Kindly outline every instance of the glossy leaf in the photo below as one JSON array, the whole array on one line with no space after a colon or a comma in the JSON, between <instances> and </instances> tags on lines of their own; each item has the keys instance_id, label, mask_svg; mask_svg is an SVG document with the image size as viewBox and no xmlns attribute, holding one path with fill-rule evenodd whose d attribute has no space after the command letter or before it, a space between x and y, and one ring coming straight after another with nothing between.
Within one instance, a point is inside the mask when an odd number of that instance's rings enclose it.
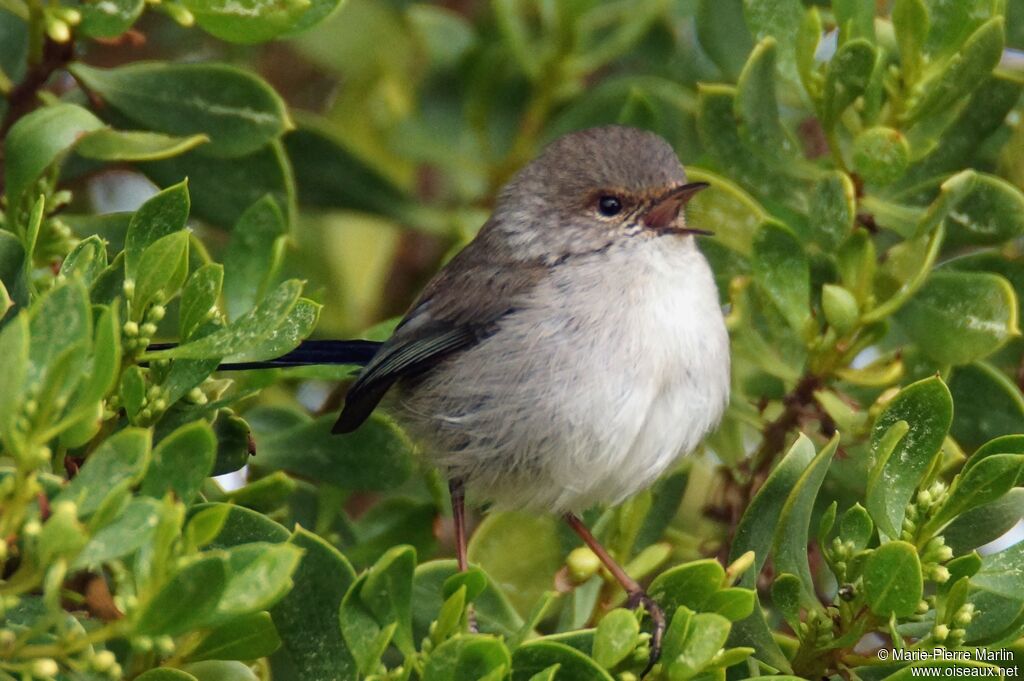
<instances>
[{"instance_id":1,"label":"glossy leaf","mask_svg":"<svg viewBox=\"0 0 1024 681\"><path fill-rule=\"evenodd\" d=\"M292 577L294 586L283 599L274 606L271 613L282 642L282 648L270 658L272 668L293 669L301 678L313 681L332 681L356 679L356 668L354 659L342 640L338 614L343 596L355 579L355 573L346 559L326 542L310 532L299 528L289 541L304 552L298 568Z\"/></svg>"},{"instance_id":2,"label":"glossy leaf","mask_svg":"<svg viewBox=\"0 0 1024 681\"><path fill-rule=\"evenodd\" d=\"M208 141L208 137L202 134L183 137L177 137L156 133L137 131L124 131L108 129L101 129L82 137L75 148L76 153L87 158L102 161L148 161L164 159L183 153Z\"/></svg>"},{"instance_id":3,"label":"glossy leaf","mask_svg":"<svg viewBox=\"0 0 1024 681\"><path fill-rule=\"evenodd\" d=\"M303 15L311 6L310 0L287 0L283 2L274 2L266 0L246 0L242 2L232 2L225 0L184 0L182 4L195 15L198 25L216 37L230 42L248 44L267 41L296 26Z\"/></svg>"},{"instance_id":4,"label":"glossy leaf","mask_svg":"<svg viewBox=\"0 0 1024 681\"><path fill-rule=\"evenodd\" d=\"M150 436L148 431L136 428L126 428L107 439L89 456L79 472L56 499L77 502L80 516L85 517L99 508L107 492L123 482L136 483L145 474L150 458Z\"/></svg>"},{"instance_id":5,"label":"glossy leaf","mask_svg":"<svg viewBox=\"0 0 1024 681\"><path fill-rule=\"evenodd\" d=\"M141 487L141 493L158 498L170 490L187 505L191 503L201 488L203 480L211 473L215 457L216 441L211 427L205 421L198 421L182 426L160 441L153 451L150 465Z\"/></svg>"},{"instance_id":6,"label":"glossy leaf","mask_svg":"<svg viewBox=\"0 0 1024 681\"><path fill-rule=\"evenodd\" d=\"M198 661L210 659L223 660L252 660L271 655L280 647L281 642L269 612L260 612L236 618L215 629L205 636L200 643L189 655L189 661Z\"/></svg>"},{"instance_id":7,"label":"glossy leaf","mask_svg":"<svg viewBox=\"0 0 1024 681\"><path fill-rule=\"evenodd\" d=\"M89 111L76 105L63 103L41 108L22 118L7 133L5 141L5 186L8 206L13 210L20 210L24 198L30 191L36 181L49 166L70 150L83 134L103 128L103 123Z\"/></svg>"},{"instance_id":8,"label":"glossy leaf","mask_svg":"<svg viewBox=\"0 0 1024 681\"><path fill-rule=\"evenodd\" d=\"M866 507L879 529L890 537L898 537L907 506L924 475L940 451L952 420L953 405L949 390L939 378L929 378L906 387L888 404L876 420L871 437L872 465L867 484ZM900 422L906 423L907 432L894 444L886 441L888 430Z\"/></svg>"},{"instance_id":9,"label":"glossy leaf","mask_svg":"<svg viewBox=\"0 0 1024 681\"><path fill-rule=\"evenodd\" d=\"M209 555L197 559L177 571L158 593L142 605L137 616L134 629L138 634L150 636L179 634L200 627L212 617L222 596L227 580L227 563L222 555Z\"/></svg>"},{"instance_id":10,"label":"glossy leaf","mask_svg":"<svg viewBox=\"0 0 1024 681\"><path fill-rule=\"evenodd\" d=\"M956 369L950 380L950 390L957 406L952 426L952 434L961 445L967 448L976 447L996 437L1019 433L1021 421L1024 417L1024 399L1019 388L1006 376L995 368L984 362L976 362Z\"/></svg>"},{"instance_id":11,"label":"glossy leaf","mask_svg":"<svg viewBox=\"0 0 1024 681\"><path fill-rule=\"evenodd\" d=\"M769 222L760 227L754 237L752 266L755 280L762 291L776 307L794 331L800 332L809 318L810 312L810 276L808 260L801 244L791 231L779 224Z\"/></svg>"},{"instance_id":12,"label":"glossy leaf","mask_svg":"<svg viewBox=\"0 0 1024 681\"><path fill-rule=\"evenodd\" d=\"M817 496L839 444L838 434L816 454L796 481L780 511L773 541L773 560L777 570L800 576L804 589L804 602L807 607L820 607L816 596L807 556L807 547L811 518ZM800 435L802 441L806 436Z\"/></svg>"},{"instance_id":13,"label":"glossy leaf","mask_svg":"<svg viewBox=\"0 0 1024 681\"><path fill-rule=\"evenodd\" d=\"M280 251L287 228L284 217L276 201L267 195L248 209L242 216L232 231L232 237L224 257L225 272L224 277L224 294L228 316L233 319L248 311L261 299L272 282L281 258Z\"/></svg>"},{"instance_id":14,"label":"glossy leaf","mask_svg":"<svg viewBox=\"0 0 1024 681\"><path fill-rule=\"evenodd\" d=\"M1019 332L1017 316L1018 307L1015 294L1009 283L998 275L980 273L939 270L932 273L919 291L902 309L898 318L908 334L929 357L943 364L964 364L991 354Z\"/></svg>"},{"instance_id":15,"label":"glossy leaf","mask_svg":"<svg viewBox=\"0 0 1024 681\"><path fill-rule=\"evenodd\" d=\"M923 579L920 561L915 547L907 542L893 541L884 544L870 553L865 563L863 576L865 595L868 604L874 613L883 617L905 617L914 613L923 595Z\"/></svg>"},{"instance_id":16,"label":"glossy leaf","mask_svg":"<svg viewBox=\"0 0 1024 681\"><path fill-rule=\"evenodd\" d=\"M114 69L100 69L79 64L72 67L73 73L94 93L135 122L152 130L175 136L207 135L211 141L200 149L200 153L232 158L252 153L280 135L291 126L283 103L279 96L260 79L234 67L215 63L170 64L153 62L133 64Z\"/></svg>"},{"instance_id":17,"label":"glossy leaf","mask_svg":"<svg viewBox=\"0 0 1024 681\"><path fill-rule=\"evenodd\" d=\"M151 244L184 228L189 215L190 204L187 181L183 181L160 192L145 202L132 217L127 230L124 249L125 259L125 276L129 279L135 279L144 252Z\"/></svg>"}]
</instances>

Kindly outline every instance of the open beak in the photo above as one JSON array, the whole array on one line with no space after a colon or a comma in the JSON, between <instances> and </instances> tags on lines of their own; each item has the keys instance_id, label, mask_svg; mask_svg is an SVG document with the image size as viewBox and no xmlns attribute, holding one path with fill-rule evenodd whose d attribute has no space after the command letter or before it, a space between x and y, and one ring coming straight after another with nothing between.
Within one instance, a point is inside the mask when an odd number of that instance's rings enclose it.
<instances>
[{"instance_id":1,"label":"open beak","mask_svg":"<svg viewBox=\"0 0 1024 681\"><path fill-rule=\"evenodd\" d=\"M642 219L646 227L662 232L684 234L692 234L711 235L714 233L704 230L673 226L682 207L686 205L693 196L710 185L705 182L693 182L678 187L671 190L659 199L646 213Z\"/></svg>"}]
</instances>

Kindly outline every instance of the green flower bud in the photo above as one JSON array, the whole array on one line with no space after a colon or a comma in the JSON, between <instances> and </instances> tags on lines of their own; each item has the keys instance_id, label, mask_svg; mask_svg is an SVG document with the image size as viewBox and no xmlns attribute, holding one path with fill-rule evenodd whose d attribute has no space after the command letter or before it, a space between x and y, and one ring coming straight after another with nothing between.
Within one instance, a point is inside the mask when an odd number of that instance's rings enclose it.
<instances>
[{"instance_id":1,"label":"green flower bud","mask_svg":"<svg viewBox=\"0 0 1024 681\"><path fill-rule=\"evenodd\" d=\"M902 176L908 167L910 159L910 148L906 139L899 131L892 128L877 126L863 131L855 139L853 149L853 163L858 173L867 181L888 184Z\"/></svg>"},{"instance_id":2,"label":"green flower bud","mask_svg":"<svg viewBox=\"0 0 1024 681\"><path fill-rule=\"evenodd\" d=\"M133 321L126 321L123 326L122 329L125 335L129 337L134 337L138 336L139 332L139 327L137 323Z\"/></svg>"},{"instance_id":3,"label":"green flower bud","mask_svg":"<svg viewBox=\"0 0 1024 681\"><path fill-rule=\"evenodd\" d=\"M840 285L825 284L822 289L822 304L826 320L839 334L847 334L855 328L859 319L859 307L856 299L852 293Z\"/></svg>"},{"instance_id":4,"label":"green flower bud","mask_svg":"<svg viewBox=\"0 0 1024 681\"><path fill-rule=\"evenodd\" d=\"M944 583L949 580L950 576L949 570L943 566L937 566L932 570L931 575L933 580L938 583Z\"/></svg>"},{"instance_id":5,"label":"green flower bud","mask_svg":"<svg viewBox=\"0 0 1024 681\"><path fill-rule=\"evenodd\" d=\"M566 562L568 569L569 575L573 582L578 584L584 582L597 573L601 566L600 560L594 552L588 547L578 547L571 552L568 556Z\"/></svg>"},{"instance_id":6,"label":"green flower bud","mask_svg":"<svg viewBox=\"0 0 1024 681\"><path fill-rule=\"evenodd\" d=\"M116 657L111 651L105 650L101 650L96 653L92 660L92 666L94 670L101 672L107 671L116 664Z\"/></svg>"},{"instance_id":7,"label":"green flower bud","mask_svg":"<svg viewBox=\"0 0 1024 681\"><path fill-rule=\"evenodd\" d=\"M153 305L148 311L146 317L153 322L158 322L163 319L166 313L166 308L162 305Z\"/></svg>"},{"instance_id":8,"label":"green flower bud","mask_svg":"<svg viewBox=\"0 0 1024 681\"><path fill-rule=\"evenodd\" d=\"M940 624L933 628L932 635L936 641L941 642L946 641L949 636L950 632L949 627L943 624Z\"/></svg>"},{"instance_id":9,"label":"green flower bud","mask_svg":"<svg viewBox=\"0 0 1024 681\"><path fill-rule=\"evenodd\" d=\"M33 661L30 668L30 672L33 677L42 678L54 678L59 672L59 668L55 660L48 658L41 658Z\"/></svg>"},{"instance_id":10,"label":"green flower bud","mask_svg":"<svg viewBox=\"0 0 1024 681\"><path fill-rule=\"evenodd\" d=\"M147 323L142 324L140 328L141 335L145 337L150 338L154 336L157 330L156 325L150 322L145 322Z\"/></svg>"},{"instance_id":11,"label":"green flower bud","mask_svg":"<svg viewBox=\"0 0 1024 681\"><path fill-rule=\"evenodd\" d=\"M134 296L135 286L134 280L130 279L125 279L123 283L123 292L126 297L130 298Z\"/></svg>"}]
</instances>

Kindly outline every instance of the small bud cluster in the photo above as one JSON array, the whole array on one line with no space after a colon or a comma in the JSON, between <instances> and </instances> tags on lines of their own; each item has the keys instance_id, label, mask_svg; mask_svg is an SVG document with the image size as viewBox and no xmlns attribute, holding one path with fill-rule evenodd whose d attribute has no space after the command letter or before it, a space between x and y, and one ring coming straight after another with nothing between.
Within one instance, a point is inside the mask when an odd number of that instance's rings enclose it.
<instances>
[{"instance_id":1,"label":"small bud cluster","mask_svg":"<svg viewBox=\"0 0 1024 681\"><path fill-rule=\"evenodd\" d=\"M953 558L953 552L950 547L945 545L945 539L941 536L935 536L928 541L920 553L923 573L928 578L937 583L944 583L950 579L950 571L942 564Z\"/></svg>"},{"instance_id":2,"label":"small bud cluster","mask_svg":"<svg viewBox=\"0 0 1024 681\"><path fill-rule=\"evenodd\" d=\"M941 481L935 481L930 487L919 491L916 500L907 506L900 536L904 541L914 542L918 531L944 503L948 494L948 486Z\"/></svg>"},{"instance_id":3,"label":"small bud cluster","mask_svg":"<svg viewBox=\"0 0 1024 681\"><path fill-rule=\"evenodd\" d=\"M78 25L81 20L81 13L75 9L63 7L49 7L44 9L43 17L46 33L54 42L65 43L71 40L71 27Z\"/></svg>"},{"instance_id":4,"label":"small bud cluster","mask_svg":"<svg viewBox=\"0 0 1024 681\"><path fill-rule=\"evenodd\" d=\"M141 354L150 344L157 331L159 321L163 319L166 314L166 309L162 302L162 296L158 293L154 298L153 304L144 313L141 323L130 320L125 322L122 327L124 349L132 354ZM134 293L136 284L131 280L125 280L123 287L124 293L130 298Z\"/></svg>"},{"instance_id":5,"label":"small bud cluster","mask_svg":"<svg viewBox=\"0 0 1024 681\"><path fill-rule=\"evenodd\" d=\"M846 581L849 562L854 558L857 552L853 541L849 540L844 541L840 537L836 536L832 541L828 551L828 557L831 562L833 569L838 580L841 582Z\"/></svg>"},{"instance_id":6,"label":"small bud cluster","mask_svg":"<svg viewBox=\"0 0 1024 681\"><path fill-rule=\"evenodd\" d=\"M812 645L816 648L826 648L834 638L833 621L828 615L815 610L810 610L805 621L799 622L798 633L801 642Z\"/></svg>"},{"instance_id":7,"label":"small bud cluster","mask_svg":"<svg viewBox=\"0 0 1024 681\"><path fill-rule=\"evenodd\" d=\"M151 385L147 390L136 418L137 423L141 425L149 425L156 421L164 412L168 406L166 392L161 386L155 385Z\"/></svg>"}]
</instances>

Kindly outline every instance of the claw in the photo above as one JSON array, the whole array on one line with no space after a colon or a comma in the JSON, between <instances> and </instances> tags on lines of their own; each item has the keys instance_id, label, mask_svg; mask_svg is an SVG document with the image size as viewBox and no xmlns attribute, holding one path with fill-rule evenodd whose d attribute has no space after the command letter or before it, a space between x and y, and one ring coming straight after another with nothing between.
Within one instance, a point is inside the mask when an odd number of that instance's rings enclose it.
<instances>
[{"instance_id":1,"label":"claw","mask_svg":"<svg viewBox=\"0 0 1024 681\"><path fill-rule=\"evenodd\" d=\"M629 594L627 604L630 609L635 609L642 604L652 621L652 633L648 663L640 675L641 680L651 671L660 658L662 641L666 628L666 620L664 612L659 605L642 590L638 590Z\"/></svg>"}]
</instances>

